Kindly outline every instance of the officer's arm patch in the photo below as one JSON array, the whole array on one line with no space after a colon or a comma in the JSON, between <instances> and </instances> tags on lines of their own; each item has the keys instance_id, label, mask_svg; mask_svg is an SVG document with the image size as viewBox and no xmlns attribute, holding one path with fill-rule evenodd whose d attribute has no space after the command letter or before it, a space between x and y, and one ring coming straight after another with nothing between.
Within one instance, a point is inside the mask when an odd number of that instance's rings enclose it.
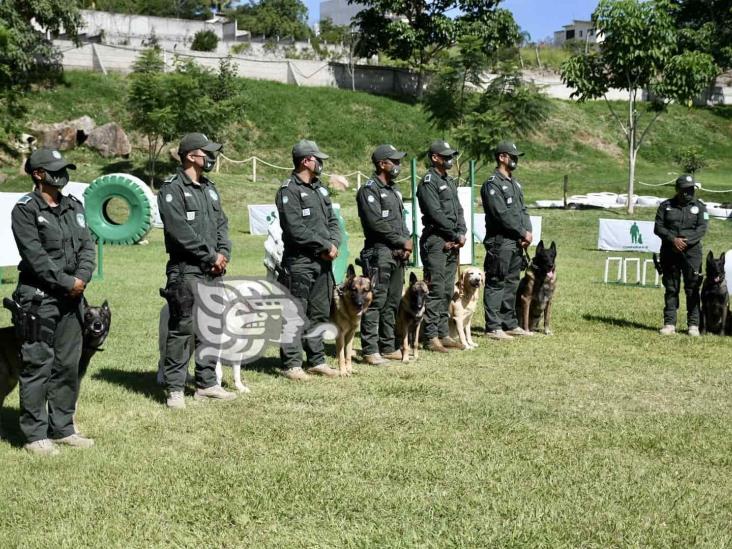
<instances>
[{"instance_id":1,"label":"officer's arm patch","mask_svg":"<svg viewBox=\"0 0 732 549\"><path fill-rule=\"evenodd\" d=\"M428 173L424 176L423 180L426 184L427 183L431 181L431 175L432 174Z\"/></svg>"},{"instance_id":2,"label":"officer's arm patch","mask_svg":"<svg viewBox=\"0 0 732 549\"><path fill-rule=\"evenodd\" d=\"M31 201L32 200L32 196L29 194L27 194L19 199L17 202L17 204L24 205Z\"/></svg>"}]
</instances>

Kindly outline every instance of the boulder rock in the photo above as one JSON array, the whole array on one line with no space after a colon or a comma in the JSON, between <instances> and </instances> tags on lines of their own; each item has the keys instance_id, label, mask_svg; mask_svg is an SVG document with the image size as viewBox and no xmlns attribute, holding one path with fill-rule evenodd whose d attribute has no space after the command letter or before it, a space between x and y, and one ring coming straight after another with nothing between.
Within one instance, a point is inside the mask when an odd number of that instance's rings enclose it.
<instances>
[{"instance_id":1,"label":"boulder rock","mask_svg":"<svg viewBox=\"0 0 732 549\"><path fill-rule=\"evenodd\" d=\"M73 148L78 144L83 142L91 132L96 125L94 120L90 117L86 115L76 119L52 124L35 124L31 126L32 131L37 134L37 142L39 146L55 148L59 150L68 150Z\"/></svg>"},{"instance_id":2,"label":"boulder rock","mask_svg":"<svg viewBox=\"0 0 732 549\"><path fill-rule=\"evenodd\" d=\"M131 147L130 142L126 134L120 125L114 122L110 122L92 130L89 136L85 141L85 145L96 150L104 157L127 156L131 153Z\"/></svg>"}]
</instances>

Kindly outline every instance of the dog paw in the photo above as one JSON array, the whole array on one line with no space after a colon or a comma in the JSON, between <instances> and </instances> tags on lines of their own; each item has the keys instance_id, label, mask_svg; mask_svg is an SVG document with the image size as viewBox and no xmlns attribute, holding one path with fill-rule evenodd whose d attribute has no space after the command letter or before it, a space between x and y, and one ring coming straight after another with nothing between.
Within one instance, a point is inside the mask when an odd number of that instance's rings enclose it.
<instances>
[{"instance_id":1,"label":"dog paw","mask_svg":"<svg viewBox=\"0 0 732 549\"><path fill-rule=\"evenodd\" d=\"M236 388L239 393L241 393L246 394L251 393L251 389L247 386L242 384L240 385L236 385Z\"/></svg>"},{"instance_id":2,"label":"dog paw","mask_svg":"<svg viewBox=\"0 0 732 549\"><path fill-rule=\"evenodd\" d=\"M545 335L550 336L554 334L552 330L550 329L545 329L544 332Z\"/></svg>"}]
</instances>

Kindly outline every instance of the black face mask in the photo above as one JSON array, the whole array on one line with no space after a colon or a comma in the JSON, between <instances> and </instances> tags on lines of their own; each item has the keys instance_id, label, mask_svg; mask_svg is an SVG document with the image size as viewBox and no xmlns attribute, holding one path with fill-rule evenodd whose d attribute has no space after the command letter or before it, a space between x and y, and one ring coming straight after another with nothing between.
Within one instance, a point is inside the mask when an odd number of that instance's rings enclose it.
<instances>
[{"instance_id":1,"label":"black face mask","mask_svg":"<svg viewBox=\"0 0 732 549\"><path fill-rule=\"evenodd\" d=\"M212 156L207 153L204 159L204 163L202 169L205 172L211 172L214 167L216 162L215 157Z\"/></svg>"},{"instance_id":2,"label":"black face mask","mask_svg":"<svg viewBox=\"0 0 732 549\"><path fill-rule=\"evenodd\" d=\"M58 189L62 189L69 181L69 175L67 169L63 168L62 170L52 172L46 171L45 178L44 182L48 185Z\"/></svg>"},{"instance_id":3,"label":"black face mask","mask_svg":"<svg viewBox=\"0 0 732 549\"><path fill-rule=\"evenodd\" d=\"M689 204L694 198L695 191L692 187L692 189L688 189L680 191L678 197L680 203L685 204Z\"/></svg>"},{"instance_id":4,"label":"black face mask","mask_svg":"<svg viewBox=\"0 0 732 549\"><path fill-rule=\"evenodd\" d=\"M454 163L454 157L448 157L450 158L445 158L443 166L445 170L449 170L453 167Z\"/></svg>"},{"instance_id":5,"label":"black face mask","mask_svg":"<svg viewBox=\"0 0 732 549\"><path fill-rule=\"evenodd\" d=\"M323 164L322 160L316 157L315 160L315 167L312 171L313 175L318 176L322 175L323 168Z\"/></svg>"},{"instance_id":6,"label":"black face mask","mask_svg":"<svg viewBox=\"0 0 732 549\"><path fill-rule=\"evenodd\" d=\"M510 156L510 160L508 164L508 168L512 171L517 169L518 165L518 157L512 156Z\"/></svg>"}]
</instances>

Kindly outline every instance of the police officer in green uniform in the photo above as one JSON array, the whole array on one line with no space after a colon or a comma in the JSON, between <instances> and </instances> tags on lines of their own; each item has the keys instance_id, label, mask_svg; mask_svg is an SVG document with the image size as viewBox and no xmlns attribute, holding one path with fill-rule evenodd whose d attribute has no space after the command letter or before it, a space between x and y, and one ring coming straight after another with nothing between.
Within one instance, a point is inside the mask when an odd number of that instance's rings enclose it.
<instances>
[{"instance_id":1,"label":"police officer in green uniform","mask_svg":"<svg viewBox=\"0 0 732 549\"><path fill-rule=\"evenodd\" d=\"M324 351L323 336L317 329L318 325L328 323L334 288L334 281L331 269L333 260L337 257L340 240L340 230L327 188L322 185L319 178L322 172L323 160L328 158L313 141L301 140L292 148L293 172L276 193L276 205L278 210L284 246L280 283L289 288L293 298L299 300L306 319L302 338L291 343L281 345L280 355L283 366L282 374L289 379L303 381L310 378L309 373L332 377L339 376L338 371L327 366ZM307 357L307 372L302 367L302 356L303 346Z\"/></svg>"},{"instance_id":2,"label":"police officer in green uniform","mask_svg":"<svg viewBox=\"0 0 732 549\"><path fill-rule=\"evenodd\" d=\"M25 166L35 185L34 191L22 197L12 210L11 219L13 233L21 259L19 266L19 282L12 298L15 303L13 318L17 333L22 339L21 351L22 369L19 376L20 406L20 428L26 440L25 448L35 454L53 455L58 453L56 443L82 448L93 447L93 440L75 432L73 420L78 394L78 369L82 348L83 293L92 276L95 265L95 248L86 224L83 205L74 197L61 195L60 191L69 180L68 169L76 169L75 165L65 160L58 151L43 147L32 153Z\"/></svg>"},{"instance_id":3,"label":"police officer in green uniform","mask_svg":"<svg viewBox=\"0 0 732 549\"><path fill-rule=\"evenodd\" d=\"M457 186L453 178L446 174L453 166L454 160L458 153L446 141L436 140L430 145L429 154L431 168L421 181L417 190L417 197L422 215L423 231L420 238L420 252L424 268L424 275L430 284L425 313L424 332L428 350L445 353L450 348L460 349L463 345L448 336L448 307L453 293L458 261L459 250L466 242L466 227L463 211L458 199Z\"/></svg>"},{"instance_id":4,"label":"police officer in green uniform","mask_svg":"<svg viewBox=\"0 0 732 549\"><path fill-rule=\"evenodd\" d=\"M484 241L486 256L484 266L486 281L484 293L485 327L486 335L491 338L501 340L511 339L515 336L523 336L534 335L519 327L515 311L516 298L522 266L522 257L532 240L532 227L525 203L521 185L513 176L513 172L517 169L519 157L523 155L512 142L501 142L496 149L495 156L497 164L495 172L483 185L481 189L482 206L485 212L486 235Z\"/></svg>"},{"instance_id":5,"label":"police officer in green uniform","mask_svg":"<svg viewBox=\"0 0 732 549\"><path fill-rule=\"evenodd\" d=\"M691 175L682 175L675 181L676 193L674 197L661 203L656 214L654 232L661 239L660 262L662 270L662 280L665 290L664 325L660 330L661 335L671 335L677 333L675 328L682 275L686 297L688 333L691 336L699 336L700 304L700 288L702 281L702 246L701 241L706 232L708 224L708 215L704 203L694 197L696 183Z\"/></svg>"},{"instance_id":6,"label":"police officer in green uniform","mask_svg":"<svg viewBox=\"0 0 732 549\"><path fill-rule=\"evenodd\" d=\"M231 244L228 233L228 221L223 209L220 196L213 182L204 175L213 169L216 155L223 146L211 141L202 133L189 133L181 140L178 151L181 163L176 174L164 183L158 195L158 206L164 226L165 248L170 257L166 267L167 283L163 294L168 302L170 315L164 360L164 375L168 396L166 403L169 408L178 409L185 408L184 389L192 339L197 350L202 342L195 336L192 315L196 283L213 281L223 275L231 256ZM216 399L229 400L236 398L235 393L224 390L217 382L215 372L215 359L210 356L200 358L196 352L195 381L197 388L193 397L198 400Z\"/></svg>"},{"instance_id":7,"label":"police officer in green uniform","mask_svg":"<svg viewBox=\"0 0 732 549\"><path fill-rule=\"evenodd\" d=\"M401 352L397 350L395 331L395 320L404 285L404 267L412 252L413 242L405 224L403 214L404 210L401 193L394 187L394 182L400 172L400 161L407 154L399 151L392 145L385 144L377 147L371 158L376 170L371 178L357 192L358 213L365 237L361 258L365 276L371 277L375 283L372 302L361 321L361 337L364 360L367 364L378 365L391 360L401 360Z\"/></svg>"}]
</instances>

